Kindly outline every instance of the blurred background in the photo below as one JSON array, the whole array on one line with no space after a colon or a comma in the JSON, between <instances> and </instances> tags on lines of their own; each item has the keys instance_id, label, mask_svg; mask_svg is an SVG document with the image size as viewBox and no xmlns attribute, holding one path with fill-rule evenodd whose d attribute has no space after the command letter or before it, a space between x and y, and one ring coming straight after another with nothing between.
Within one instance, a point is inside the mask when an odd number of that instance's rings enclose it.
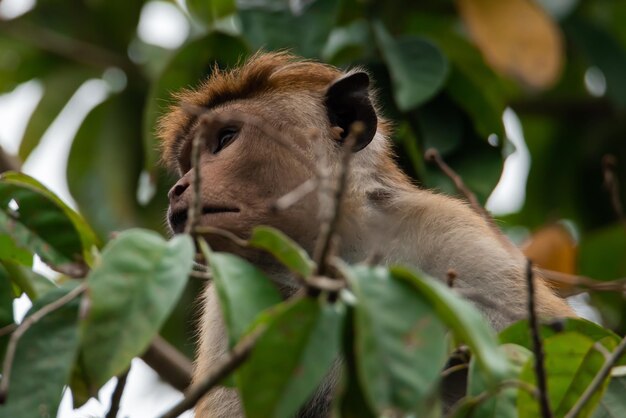
<instances>
[{"instance_id":1,"label":"blurred background","mask_svg":"<svg viewBox=\"0 0 626 418\"><path fill-rule=\"evenodd\" d=\"M458 194L451 181L423 158L425 149L435 148L493 214L506 234L538 264L552 271L604 280L626 278L626 222L621 204L626 198L626 0L474 0L409 2L397 0L185 0L169 1L110 0L1 0L0 11L0 171L18 168L40 180L70 205L80 211L105 243L114 232L139 225L165 234L166 192L175 180L159 166L154 123L171 102L171 92L196 85L215 66L230 68L259 49L289 49L294 53L345 68L363 65L372 75L384 115L394 121L397 161L419 184L451 194ZM120 416L153 416L181 397L140 360L134 361ZM161 334L191 359L194 349L193 333L194 299L202 284L192 281L179 305ZM624 335L626 331L626 305L622 294L575 295L585 315ZM102 416L108 408L112 381L100 393L101 402L94 400L74 411L70 397L65 397L59 417ZM29 302L23 299L16 308L22 315ZM559 292L571 295L572 289L559 283Z\"/></svg>"}]
</instances>

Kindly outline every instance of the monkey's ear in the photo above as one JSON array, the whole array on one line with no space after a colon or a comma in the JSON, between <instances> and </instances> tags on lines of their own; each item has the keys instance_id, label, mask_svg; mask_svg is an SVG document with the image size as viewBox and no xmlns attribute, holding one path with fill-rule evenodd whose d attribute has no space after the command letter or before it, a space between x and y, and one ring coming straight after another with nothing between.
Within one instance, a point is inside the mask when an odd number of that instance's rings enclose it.
<instances>
[{"instance_id":1,"label":"monkey's ear","mask_svg":"<svg viewBox=\"0 0 626 418\"><path fill-rule=\"evenodd\" d=\"M368 88L369 86L369 76L363 72L357 72L339 79L332 83L326 91L325 102L331 126L338 126L343 129L342 138L345 138L349 133L350 127L354 122L359 121L363 123L365 127L364 131L357 140L354 149L355 152L364 148L372 141L377 129L377 118L375 110L370 100Z\"/></svg>"}]
</instances>

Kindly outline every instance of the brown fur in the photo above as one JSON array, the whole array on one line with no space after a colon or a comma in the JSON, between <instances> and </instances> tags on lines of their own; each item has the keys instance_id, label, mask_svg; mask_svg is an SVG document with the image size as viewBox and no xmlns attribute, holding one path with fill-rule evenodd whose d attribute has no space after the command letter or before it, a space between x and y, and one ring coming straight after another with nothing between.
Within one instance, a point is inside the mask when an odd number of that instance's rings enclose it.
<instances>
[{"instance_id":1,"label":"brown fur","mask_svg":"<svg viewBox=\"0 0 626 418\"><path fill-rule=\"evenodd\" d=\"M324 193L308 195L286 211L276 213L270 210L270 203L315 175L315 165L324 164L332 176L337 174L340 161L337 143L341 129L331 126L324 99L328 87L345 74L334 68L310 61L302 61L286 53L257 54L239 68L229 71L216 71L196 90L188 90L176 96L181 103L204 108L204 115L191 115L180 105L174 106L160 123L164 162L182 176L170 193L170 213L180 213L189 207L191 200L190 141L202 129L204 141L211 142L223 126L240 126L237 139L217 154L204 151L200 159L202 206L238 208L236 213L211 213L200 216L200 225L218 226L245 238L255 225L264 224L280 228L311 253L319 231L319 218L328 208ZM394 162L388 137L388 123L378 115L377 133L370 144L354 154L343 209L344 215L338 229L341 240L339 254L349 262L362 261L373 253L379 253L386 264L401 263L418 267L430 275L444 280L450 267L458 273L455 286L477 305L497 330L525 315L526 289L524 279L525 258L517 249L502 245L497 233L466 204L458 200L416 188ZM194 379L205 376L216 361L224 356L227 350L224 325L214 289L208 285L205 295L203 316L200 325L200 345ZM208 393L196 410L197 417L238 417L242 414L236 390L220 388ZM215 249L239 253L257 264L271 275L286 296L295 291L296 285L280 267L258 253L243 250L210 235L209 242ZM537 287L537 310L544 316L573 315L568 306L540 281ZM327 384L302 416L323 416L328 405L327 394L332 384ZM294 146L290 151L276 141L278 134Z\"/></svg>"}]
</instances>

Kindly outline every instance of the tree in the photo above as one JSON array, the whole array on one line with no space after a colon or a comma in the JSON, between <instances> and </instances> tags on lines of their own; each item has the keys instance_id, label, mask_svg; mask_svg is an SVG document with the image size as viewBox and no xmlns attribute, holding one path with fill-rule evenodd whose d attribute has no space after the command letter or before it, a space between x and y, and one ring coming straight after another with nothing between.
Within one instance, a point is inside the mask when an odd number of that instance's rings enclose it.
<instances>
[{"instance_id":1,"label":"tree","mask_svg":"<svg viewBox=\"0 0 626 418\"><path fill-rule=\"evenodd\" d=\"M21 141L19 155L0 159L3 171L28 157L75 90L88 79L103 77L110 87L108 98L88 115L74 138L67 169L68 184L81 214L74 211L35 180L22 174L4 173L0 182L0 352L4 360L0 394L7 397L0 414L13 417L55 414L63 386L70 385L76 406L82 404L111 377L125 374L133 357L142 355L159 334L190 356L191 304L203 281L179 279L211 275L219 286L232 286L225 272L237 272L259 291L240 290L258 315L242 317L234 310L228 315L234 353L225 370L238 367L235 375L249 416L288 416L307 398L320 378L318 365L329 364L338 352L363 354L346 364L347 378L337 405L343 416L438 412L433 390L440 381L446 353L464 344L470 350L468 396L454 409L455 416L539 416L536 386L547 380L549 404L555 416L602 416L621 416L626 406L618 394L624 378L610 374L613 365L622 364L626 315L621 278L626 277L626 230L622 203L626 197L617 180L626 178L625 108L626 104L626 3L585 1L549 2L474 0L423 2L335 0L281 1L187 0L183 9L193 29L184 45L172 51L142 42L135 33L144 1L39 1L31 11L14 19L0 21L0 91L7 92L26 81L37 78L45 88ZM404 169L421 183L448 193L473 192L483 205L501 176L504 161L512 149L501 116L508 107L518 114L533 161L522 210L501 218L511 231L520 226L536 231L527 253L543 268L560 270L549 275L567 294L591 287L592 304L601 311L604 328L582 320L567 320L556 329L549 325L530 326L539 334L545 358L529 335L527 321L514 324L497 337L475 310L452 291L415 270L343 265L341 273L359 304L321 302L305 298L281 302L261 274L240 258L204 250L212 271L192 271L193 245L189 235L164 240L161 219L169 180L157 163L154 124L171 100L170 92L196 83L216 66L231 67L258 48L285 49L343 67L362 65L373 74L383 107L396 124L394 139ZM300 274L310 287L336 292L310 278L317 262L277 231L260 227L246 244L264 248ZM419 307L418 315L431 318L434 336L451 331L454 342L437 337L406 347L397 333L398 327L408 332L413 322L403 314L405 306ZM35 304L19 328L13 321L12 301L24 292ZM55 283L31 271L34 253L63 276ZM269 354L281 331L291 327L298 318L297 338L281 341L280 363ZM370 315L387 298L397 302L392 325ZM268 398L257 399L249 388L251 375L267 377ZM564 228L553 226L561 219L581 237L577 246ZM391 341L392 356L370 342L379 338ZM439 165L424 158L430 148L437 151ZM535 372L534 363L545 363L547 377ZM462 180L466 187L457 190L453 180ZM221 303L231 306L226 289ZM444 175L446 162L456 174ZM298 379L291 375L296 367L303 371ZM321 334L326 335L324 347L317 346Z\"/></svg>"}]
</instances>

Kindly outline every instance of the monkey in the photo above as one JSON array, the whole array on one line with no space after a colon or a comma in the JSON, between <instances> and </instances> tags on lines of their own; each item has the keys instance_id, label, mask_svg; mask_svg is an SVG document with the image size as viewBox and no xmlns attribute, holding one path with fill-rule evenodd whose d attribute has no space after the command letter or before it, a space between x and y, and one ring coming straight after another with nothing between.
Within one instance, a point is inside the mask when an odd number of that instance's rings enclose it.
<instances>
[{"instance_id":1,"label":"monkey","mask_svg":"<svg viewBox=\"0 0 626 418\"><path fill-rule=\"evenodd\" d=\"M310 193L284 211L271 210L272 203L304 182L316 176L316 162L324 161L328 176L336 175L341 166L342 146L356 121L361 123L362 131L351 148L352 162L344 192L342 216L337 229L340 240L336 250L339 256L350 263L359 262L376 252L382 264L402 264L416 267L433 277L444 280L451 268L455 273L454 288L466 293L497 331L526 315L525 257L515 247L504 245L497 231L463 201L416 186L395 162L390 139L391 123L383 117L366 71L357 68L346 72L326 64L299 58L287 52L259 52L235 69L217 69L195 89L187 89L175 94L176 102L160 120L158 129L164 164L181 177L169 191L168 221L173 233L184 232L192 196L191 142L201 129L203 133L199 165L201 180L199 225L219 227L245 238L257 224L278 227L310 253L314 251L319 235L319 220L326 207L322 193ZM203 295L198 355L195 363L194 382L206 375L214 363L225 355L228 348L225 328L215 290L209 283ZM299 288L287 272L267 257L238 247L219 237L207 236L207 240L214 249L242 255L268 273L286 298ZM219 387L209 392L196 406L196 416L218 418L243 417L243 412L236 390ZM539 280L536 287L537 312L544 317L574 316L570 306ZM335 372L328 380L300 413L299 417L327 417ZM201 115L189 111L188 106L203 110ZM288 145L277 140L279 134L288 139Z\"/></svg>"}]
</instances>

